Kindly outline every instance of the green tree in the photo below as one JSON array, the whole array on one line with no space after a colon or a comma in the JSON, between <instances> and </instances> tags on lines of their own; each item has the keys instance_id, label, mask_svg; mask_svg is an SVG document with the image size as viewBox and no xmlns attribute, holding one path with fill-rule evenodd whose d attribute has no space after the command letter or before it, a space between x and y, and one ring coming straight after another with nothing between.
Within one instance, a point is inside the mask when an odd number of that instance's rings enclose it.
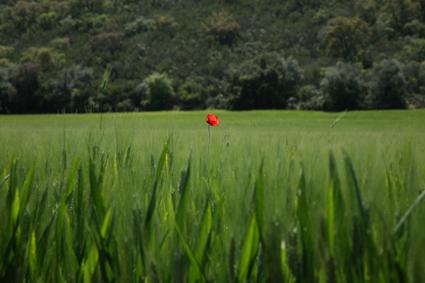
<instances>
[{"instance_id":1,"label":"green tree","mask_svg":"<svg viewBox=\"0 0 425 283\"><path fill-rule=\"evenodd\" d=\"M44 93L43 101L44 99L43 111L48 112L56 112L64 110L68 112L84 112L88 106L88 99L92 91L93 93L94 74L92 69L78 65L74 65L60 71L57 76L50 79Z\"/></svg>"},{"instance_id":2,"label":"green tree","mask_svg":"<svg viewBox=\"0 0 425 283\"><path fill-rule=\"evenodd\" d=\"M10 46L2 45L0 45L0 58L4 58L9 57L12 53L13 55L14 49L14 48Z\"/></svg>"},{"instance_id":3,"label":"green tree","mask_svg":"<svg viewBox=\"0 0 425 283\"><path fill-rule=\"evenodd\" d=\"M351 61L355 59L361 49L366 47L369 43L370 35L371 35L368 24L362 20L356 17L336 17L329 21L327 25L320 35L322 38L328 50L335 56L339 56L347 60Z\"/></svg>"},{"instance_id":4,"label":"green tree","mask_svg":"<svg viewBox=\"0 0 425 283\"><path fill-rule=\"evenodd\" d=\"M91 44L92 50L95 52L106 52L113 56L115 54L122 49L122 40L123 34L119 32L104 32L99 34L98 34L92 39Z\"/></svg>"},{"instance_id":5,"label":"green tree","mask_svg":"<svg viewBox=\"0 0 425 283\"><path fill-rule=\"evenodd\" d=\"M297 97L297 101L296 99L297 107L298 109L307 110L323 110L324 105L325 101L324 95L320 89L313 85L306 85L302 87L298 90Z\"/></svg>"},{"instance_id":6,"label":"green tree","mask_svg":"<svg viewBox=\"0 0 425 283\"><path fill-rule=\"evenodd\" d=\"M356 66L339 62L334 68L330 68L326 73L321 83L321 86L325 95L325 103L324 105L326 110L337 111L358 109L361 104L362 95L366 89L360 72Z\"/></svg>"},{"instance_id":7,"label":"green tree","mask_svg":"<svg viewBox=\"0 0 425 283\"><path fill-rule=\"evenodd\" d=\"M203 107L203 103L204 99L202 99L202 96L203 90L201 85L195 81L190 79L186 81L178 88L178 93L181 107L184 109L198 109Z\"/></svg>"},{"instance_id":8,"label":"green tree","mask_svg":"<svg viewBox=\"0 0 425 283\"><path fill-rule=\"evenodd\" d=\"M267 53L259 56L251 60L244 62L233 71L232 78L230 84L231 91L233 95L231 107L235 109L281 109L286 107L288 98L296 96L296 92L299 84L302 78L302 73L296 60L291 58L286 59L279 54L275 53Z\"/></svg>"},{"instance_id":9,"label":"green tree","mask_svg":"<svg viewBox=\"0 0 425 283\"><path fill-rule=\"evenodd\" d=\"M37 15L39 14L41 10L41 5L40 7L39 3L26 1L17 1L13 7L13 14L12 12L13 19L15 26L18 31L22 32L26 30L33 24L36 22Z\"/></svg>"},{"instance_id":10,"label":"green tree","mask_svg":"<svg viewBox=\"0 0 425 283\"><path fill-rule=\"evenodd\" d=\"M413 9L413 7L410 0L390 0L392 1L388 1L388 9L391 16L392 24L395 29L401 32L404 28L405 24L409 22L413 15L412 7Z\"/></svg>"},{"instance_id":11,"label":"green tree","mask_svg":"<svg viewBox=\"0 0 425 283\"><path fill-rule=\"evenodd\" d=\"M372 108L383 109L397 109L406 107L405 99L406 91L406 81L402 71L402 65L397 60L391 59L387 59L382 61L372 69L372 73L371 90L369 100L370 105Z\"/></svg>"},{"instance_id":12,"label":"green tree","mask_svg":"<svg viewBox=\"0 0 425 283\"><path fill-rule=\"evenodd\" d=\"M211 39L216 41L224 45L229 45L229 46L233 45L239 36L240 26L239 24L228 11L219 11L217 12L213 12L208 18L204 26L204 31Z\"/></svg>"},{"instance_id":13,"label":"green tree","mask_svg":"<svg viewBox=\"0 0 425 283\"><path fill-rule=\"evenodd\" d=\"M10 102L11 98L14 94L16 91L14 87L11 82L12 72L11 68L5 67L0 67L0 113L7 113L11 110L10 107Z\"/></svg>"},{"instance_id":14,"label":"green tree","mask_svg":"<svg viewBox=\"0 0 425 283\"><path fill-rule=\"evenodd\" d=\"M104 0L70 0L71 11L74 15L78 15L83 12L99 12L103 10L104 6Z\"/></svg>"},{"instance_id":15,"label":"green tree","mask_svg":"<svg viewBox=\"0 0 425 283\"><path fill-rule=\"evenodd\" d=\"M403 73L406 80L406 102L409 107L414 108L425 108L425 63L411 62L404 65L403 68Z\"/></svg>"},{"instance_id":16,"label":"green tree","mask_svg":"<svg viewBox=\"0 0 425 283\"><path fill-rule=\"evenodd\" d=\"M172 86L172 82L170 78L166 74L162 73L153 73L145 79L142 83L138 88L142 93L143 97L142 104L146 109L151 110L164 110L171 109L173 105L175 99L174 94L174 90Z\"/></svg>"},{"instance_id":17,"label":"green tree","mask_svg":"<svg viewBox=\"0 0 425 283\"><path fill-rule=\"evenodd\" d=\"M65 54L53 48L47 47L30 47L22 53L21 57L21 61L25 63L32 63L40 65L43 71L51 71L54 69L59 69L63 67L65 63L66 59Z\"/></svg>"},{"instance_id":18,"label":"green tree","mask_svg":"<svg viewBox=\"0 0 425 283\"><path fill-rule=\"evenodd\" d=\"M40 107L41 98L38 93L40 86L39 73L40 75L39 66L36 64L28 63L24 63L18 67L17 71L12 79L13 86L16 90L16 95L12 96L10 102L10 107L12 112L19 113L33 113L39 111Z\"/></svg>"}]
</instances>

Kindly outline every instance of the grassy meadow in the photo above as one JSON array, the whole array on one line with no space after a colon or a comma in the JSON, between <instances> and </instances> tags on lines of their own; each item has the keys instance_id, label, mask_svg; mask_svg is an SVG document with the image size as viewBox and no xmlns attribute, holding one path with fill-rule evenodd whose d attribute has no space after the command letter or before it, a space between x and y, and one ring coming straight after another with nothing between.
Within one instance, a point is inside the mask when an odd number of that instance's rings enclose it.
<instances>
[{"instance_id":1,"label":"grassy meadow","mask_svg":"<svg viewBox=\"0 0 425 283\"><path fill-rule=\"evenodd\" d=\"M353 282L425 282L425 204L423 200L425 188L425 110L332 113L289 111L259 111L237 112L215 111L223 123L209 130L204 120L207 112L169 112L109 114L0 116L0 282Z\"/></svg>"}]
</instances>

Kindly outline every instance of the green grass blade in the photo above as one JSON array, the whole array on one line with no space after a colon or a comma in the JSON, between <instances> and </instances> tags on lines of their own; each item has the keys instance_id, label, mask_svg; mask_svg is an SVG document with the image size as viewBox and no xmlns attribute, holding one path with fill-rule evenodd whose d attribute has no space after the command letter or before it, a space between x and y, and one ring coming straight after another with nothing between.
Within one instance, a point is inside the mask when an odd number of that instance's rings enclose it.
<instances>
[{"instance_id":1,"label":"green grass blade","mask_svg":"<svg viewBox=\"0 0 425 283\"><path fill-rule=\"evenodd\" d=\"M9 209L12 207L12 204L15 197L15 193L14 193L17 187L17 160L15 159L13 159L10 166L9 183L9 187L7 193L6 203Z\"/></svg>"},{"instance_id":2,"label":"green grass blade","mask_svg":"<svg viewBox=\"0 0 425 283\"><path fill-rule=\"evenodd\" d=\"M204 271L204 263L207 256L207 251L210 240L211 235L212 223L212 213L211 208L209 204L207 204L201 221L201 225L199 233L197 239L197 244L194 255L200 265L199 269ZM196 282L200 279L201 274L198 272L198 268L191 263L189 270L189 283Z\"/></svg>"},{"instance_id":3,"label":"green grass blade","mask_svg":"<svg viewBox=\"0 0 425 283\"><path fill-rule=\"evenodd\" d=\"M400 230L401 228L406 222L409 218L416 207L421 203L424 198L425 200L425 188L418 196L414 201L408 208L399 221L396 225L393 230L393 234L397 234Z\"/></svg>"},{"instance_id":4,"label":"green grass blade","mask_svg":"<svg viewBox=\"0 0 425 283\"><path fill-rule=\"evenodd\" d=\"M343 226L345 219L344 220L345 212L344 201L342 196L340 180L338 176L336 160L332 152L329 152L329 172L330 176L328 188L328 195L327 220L327 232L329 244L329 250L331 257L335 257L336 241L341 240L340 238L343 233L344 228Z\"/></svg>"},{"instance_id":5,"label":"green grass blade","mask_svg":"<svg viewBox=\"0 0 425 283\"><path fill-rule=\"evenodd\" d=\"M18 189L17 191L16 189L15 194L12 204L11 214L11 218L12 222L14 225L14 227L17 223L21 208L20 207L20 194Z\"/></svg>"},{"instance_id":6,"label":"green grass blade","mask_svg":"<svg viewBox=\"0 0 425 283\"><path fill-rule=\"evenodd\" d=\"M93 276L96 270L96 268L98 264L99 258L99 254L95 244L94 246L94 243L91 247L87 256L82 263L81 267L80 280L81 281L85 283L89 283L93 282Z\"/></svg>"},{"instance_id":7,"label":"green grass blade","mask_svg":"<svg viewBox=\"0 0 425 283\"><path fill-rule=\"evenodd\" d=\"M112 208L109 208L105 216L103 223L101 227L100 234L102 238L102 239L106 239L106 237L108 234L108 232L110 229L112 217Z\"/></svg>"},{"instance_id":8,"label":"green grass blade","mask_svg":"<svg viewBox=\"0 0 425 283\"><path fill-rule=\"evenodd\" d=\"M80 161L78 157L77 159L75 159L68 175L65 192L64 197L63 195L64 200L68 203L72 195L74 189L77 184L78 180L77 176L80 164Z\"/></svg>"},{"instance_id":9,"label":"green grass blade","mask_svg":"<svg viewBox=\"0 0 425 283\"><path fill-rule=\"evenodd\" d=\"M246 282L247 278L249 277L253 267L253 264L256 258L258 252L260 239L259 230L257 222L257 218L254 213L251 218L249 226L245 236L244 242L242 248L242 252L238 268L238 282L243 283L241 282Z\"/></svg>"},{"instance_id":10,"label":"green grass blade","mask_svg":"<svg viewBox=\"0 0 425 283\"><path fill-rule=\"evenodd\" d=\"M34 172L34 166L33 166L28 173L25 180L23 185L21 201L20 206L19 219L21 219L23 215L25 209L28 203L31 191L31 187L33 182Z\"/></svg>"},{"instance_id":11,"label":"green grass blade","mask_svg":"<svg viewBox=\"0 0 425 283\"><path fill-rule=\"evenodd\" d=\"M352 183L354 189L355 197L357 203L357 207L360 213L363 224L365 229L367 229L369 224L367 223L369 222L368 215L366 208L364 204L357 178L351 158L346 154L345 153L344 159L347 173Z\"/></svg>"},{"instance_id":12,"label":"green grass blade","mask_svg":"<svg viewBox=\"0 0 425 283\"><path fill-rule=\"evenodd\" d=\"M179 187L180 198L179 205L177 211L176 218L177 222L180 227L184 227L183 224L183 220L185 216L184 214L187 210L188 203L189 189L189 182L190 176L191 164L190 157L187 163L186 170L182 171Z\"/></svg>"},{"instance_id":13,"label":"green grass blade","mask_svg":"<svg viewBox=\"0 0 425 283\"><path fill-rule=\"evenodd\" d=\"M169 139L164 146L161 153L156 170L151 192L152 192L150 198L146 214L145 223L145 228L147 228L151 232L150 228L153 217L154 212L157 201L157 188L160 181L164 166L168 157L169 153L169 141L170 143Z\"/></svg>"},{"instance_id":14,"label":"green grass blade","mask_svg":"<svg viewBox=\"0 0 425 283\"><path fill-rule=\"evenodd\" d=\"M309 203L307 199L306 184L304 169L305 168L301 167L301 172L298 184L298 189L296 211L297 218L298 218L300 239L301 253L301 274L302 282L314 282L315 280L314 267L315 249L312 237L313 236L312 231L313 233L312 226L310 216L310 207Z\"/></svg>"},{"instance_id":15,"label":"green grass blade","mask_svg":"<svg viewBox=\"0 0 425 283\"><path fill-rule=\"evenodd\" d=\"M286 245L284 241L281 242L280 251L280 260L283 277L284 282L289 283L295 283L295 277L292 273L288 263L288 258Z\"/></svg>"},{"instance_id":16,"label":"green grass blade","mask_svg":"<svg viewBox=\"0 0 425 283\"><path fill-rule=\"evenodd\" d=\"M259 228L260 238L263 243L265 242L265 202L264 197L265 199L264 184L263 170L264 164L264 159L261 164L255 184L254 192L255 214L257 218L258 228Z\"/></svg>"},{"instance_id":17,"label":"green grass blade","mask_svg":"<svg viewBox=\"0 0 425 283\"><path fill-rule=\"evenodd\" d=\"M103 219L106 211L102 189L102 184L104 176L105 165L105 161L102 159L97 161L94 159L96 155L94 152L89 159L89 172L90 194L90 198L95 219L99 228ZM97 166L100 167L98 174L96 171L96 164L100 164Z\"/></svg>"},{"instance_id":18,"label":"green grass blade","mask_svg":"<svg viewBox=\"0 0 425 283\"><path fill-rule=\"evenodd\" d=\"M33 231L28 242L27 249L27 253L26 257L28 261L30 278L29 282L30 281L34 282L36 281L39 270L39 265L37 257L37 244L36 239L35 232Z\"/></svg>"},{"instance_id":19,"label":"green grass blade","mask_svg":"<svg viewBox=\"0 0 425 283\"><path fill-rule=\"evenodd\" d=\"M196 275L193 275L196 279L197 275L200 275L203 283L207 281L201 269L201 266L199 262L190 248L181 231L177 224L175 226L177 234L180 240L180 242L184 251L188 257L190 262L194 269L194 271L193 271Z\"/></svg>"},{"instance_id":20,"label":"green grass blade","mask_svg":"<svg viewBox=\"0 0 425 283\"><path fill-rule=\"evenodd\" d=\"M0 189L3 187L4 183L5 183L9 180L10 176L10 174L6 175L0 182Z\"/></svg>"}]
</instances>

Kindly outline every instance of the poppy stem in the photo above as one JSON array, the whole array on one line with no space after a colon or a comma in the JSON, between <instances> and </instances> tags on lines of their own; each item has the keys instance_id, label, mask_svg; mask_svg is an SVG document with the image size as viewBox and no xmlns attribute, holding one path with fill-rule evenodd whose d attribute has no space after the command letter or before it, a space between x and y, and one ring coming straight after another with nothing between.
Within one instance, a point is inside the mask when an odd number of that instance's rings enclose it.
<instances>
[{"instance_id":1,"label":"poppy stem","mask_svg":"<svg viewBox=\"0 0 425 283\"><path fill-rule=\"evenodd\" d=\"M208 142L208 153L209 151L211 137L211 129L210 131L211 126L209 124L208 126L208 137L209 135Z\"/></svg>"}]
</instances>

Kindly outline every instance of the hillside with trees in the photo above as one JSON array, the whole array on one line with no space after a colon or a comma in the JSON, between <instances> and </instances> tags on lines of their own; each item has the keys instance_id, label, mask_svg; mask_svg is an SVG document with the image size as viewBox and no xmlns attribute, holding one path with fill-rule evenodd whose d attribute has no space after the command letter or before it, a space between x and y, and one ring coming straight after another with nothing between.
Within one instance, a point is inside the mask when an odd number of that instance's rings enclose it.
<instances>
[{"instance_id":1,"label":"hillside with trees","mask_svg":"<svg viewBox=\"0 0 425 283\"><path fill-rule=\"evenodd\" d=\"M359 109L425 108L425 0L263 0L222 0L218 1L196 0L57 0L21 1L2 0L0 4L0 113L32 113L134 111L178 109L186 110L210 108L236 109L298 109L335 111Z\"/></svg>"}]
</instances>

